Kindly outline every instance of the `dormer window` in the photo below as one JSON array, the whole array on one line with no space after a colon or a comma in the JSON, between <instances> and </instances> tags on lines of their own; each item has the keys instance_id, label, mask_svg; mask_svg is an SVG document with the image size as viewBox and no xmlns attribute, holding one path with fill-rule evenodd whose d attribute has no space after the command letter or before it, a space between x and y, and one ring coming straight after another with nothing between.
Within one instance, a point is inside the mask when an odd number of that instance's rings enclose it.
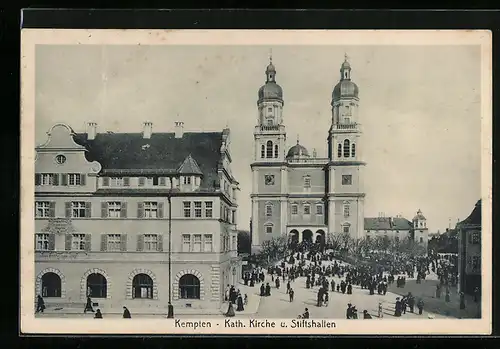
<instances>
[{"instance_id":1,"label":"dormer window","mask_svg":"<svg viewBox=\"0 0 500 349\"><path fill-rule=\"evenodd\" d=\"M189 176L185 176L187 177L184 177L183 183L186 185L190 185L192 182L191 177Z\"/></svg>"}]
</instances>

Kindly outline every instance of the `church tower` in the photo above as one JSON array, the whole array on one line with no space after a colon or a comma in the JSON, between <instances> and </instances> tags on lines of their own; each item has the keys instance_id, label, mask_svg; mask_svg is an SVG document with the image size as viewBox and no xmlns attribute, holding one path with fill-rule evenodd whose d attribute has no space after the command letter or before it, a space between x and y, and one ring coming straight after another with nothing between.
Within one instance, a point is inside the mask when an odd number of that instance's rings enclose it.
<instances>
[{"instance_id":1,"label":"church tower","mask_svg":"<svg viewBox=\"0 0 500 349\"><path fill-rule=\"evenodd\" d=\"M270 56L270 61L265 71L265 83L258 91L257 109L258 113L257 122L254 131L254 160L251 165L252 171L252 227L253 231L252 238L252 247L258 249L262 241L285 233L285 223L286 199L285 195L286 189L286 171L285 156L286 134L285 127L283 123L283 110L284 104L282 87L276 83L276 69Z\"/></svg>"},{"instance_id":2,"label":"church tower","mask_svg":"<svg viewBox=\"0 0 500 349\"><path fill-rule=\"evenodd\" d=\"M333 89L331 105L332 109L332 122L328 136L328 155L329 159L328 172L328 229L330 234L349 233L354 239L363 236L364 228L364 201L363 168L365 164L362 158L362 133L358 110L359 106L358 86L351 80L351 66L346 55L340 69L340 80Z\"/></svg>"}]
</instances>

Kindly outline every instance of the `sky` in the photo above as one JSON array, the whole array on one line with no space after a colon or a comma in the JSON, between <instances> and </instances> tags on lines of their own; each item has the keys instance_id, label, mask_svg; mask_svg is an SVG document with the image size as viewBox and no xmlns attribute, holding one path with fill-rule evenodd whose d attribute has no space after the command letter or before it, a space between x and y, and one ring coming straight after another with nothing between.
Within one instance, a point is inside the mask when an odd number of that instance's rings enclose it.
<instances>
[{"instance_id":1,"label":"sky","mask_svg":"<svg viewBox=\"0 0 500 349\"><path fill-rule=\"evenodd\" d=\"M481 194L480 46L467 45L439 46L270 46L78 45L37 45L35 65L35 108L36 144L46 142L46 133L54 123L65 122L77 132L84 132L88 121L98 122L98 132L142 132L143 121L153 122L153 132L174 132L174 121L184 121L184 131L220 131L227 126L231 129L232 170L241 187L239 198L239 229L248 229L251 211L251 175L250 164L253 160L253 131L257 121L257 91L265 82L265 72L271 50L277 72L276 79L284 91L284 121L287 132L287 147L294 146L299 135L301 144L311 151L316 148L318 157L326 157L328 129L331 123L331 93L340 76L339 70L346 52L352 67L351 78L359 86L360 120L362 124L365 167L365 217L376 217L381 211L387 216L401 215L411 220L419 208L426 217L431 232L443 231L469 215Z\"/></svg>"}]
</instances>

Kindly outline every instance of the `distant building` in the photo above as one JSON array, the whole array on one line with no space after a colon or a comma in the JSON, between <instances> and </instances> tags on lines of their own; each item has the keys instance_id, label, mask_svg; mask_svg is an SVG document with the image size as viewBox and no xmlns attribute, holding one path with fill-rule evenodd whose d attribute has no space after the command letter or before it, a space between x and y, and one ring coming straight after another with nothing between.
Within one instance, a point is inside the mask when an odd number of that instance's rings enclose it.
<instances>
[{"instance_id":1,"label":"distant building","mask_svg":"<svg viewBox=\"0 0 500 349\"><path fill-rule=\"evenodd\" d=\"M35 169L35 259L36 293L43 296L47 305L76 306L81 307L89 294L103 311L125 305L131 310L147 308L161 312L166 310L170 294L177 313L187 309L209 309L219 312L226 284L235 284L241 274L241 262L237 254L237 240L236 221L238 183L231 173L230 135L229 128L218 132L183 132L183 123L177 122L174 133L154 133L150 122L146 122L142 133L97 133L96 123L90 123L87 133L76 133L66 124L56 124L49 130L47 142L36 148ZM169 252L171 257L172 272L169 279ZM171 223L171 250L169 251L169 227Z\"/></svg>"},{"instance_id":2,"label":"distant building","mask_svg":"<svg viewBox=\"0 0 500 349\"><path fill-rule=\"evenodd\" d=\"M466 219L458 223L456 227L459 233L459 256L458 260L459 276L459 289L465 293L472 294L477 286L481 290L481 235L482 231L481 218L481 200L479 200L471 213Z\"/></svg>"},{"instance_id":3,"label":"distant building","mask_svg":"<svg viewBox=\"0 0 500 349\"><path fill-rule=\"evenodd\" d=\"M422 245L427 251L428 235L429 235L425 217L419 209L411 222L409 220L400 216L392 217L386 217L382 214L375 218L364 218L364 228L365 236L369 239L380 237L386 237L398 241L409 238Z\"/></svg>"}]
</instances>

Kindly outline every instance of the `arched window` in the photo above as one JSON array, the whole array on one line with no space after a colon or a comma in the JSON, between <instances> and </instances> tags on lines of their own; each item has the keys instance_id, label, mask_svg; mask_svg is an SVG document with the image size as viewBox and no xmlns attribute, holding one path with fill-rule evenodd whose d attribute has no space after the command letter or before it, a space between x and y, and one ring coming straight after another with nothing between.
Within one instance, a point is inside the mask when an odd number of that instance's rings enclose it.
<instances>
[{"instance_id":1,"label":"arched window","mask_svg":"<svg viewBox=\"0 0 500 349\"><path fill-rule=\"evenodd\" d=\"M351 146L351 157L355 157L356 153L356 149L355 145L356 147L355 143L352 143Z\"/></svg>"},{"instance_id":2,"label":"arched window","mask_svg":"<svg viewBox=\"0 0 500 349\"><path fill-rule=\"evenodd\" d=\"M94 274L90 274L87 278L87 288L88 296L92 297L93 298L106 298L107 296L107 282L106 278L102 275L98 273L92 273Z\"/></svg>"},{"instance_id":3,"label":"arched window","mask_svg":"<svg viewBox=\"0 0 500 349\"><path fill-rule=\"evenodd\" d=\"M149 275L145 274L138 274L134 276L132 283L132 298L142 298L153 299L153 280Z\"/></svg>"},{"instance_id":4,"label":"arched window","mask_svg":"<svg viewBox=\"0 0 500 349\"><path fill-rule=\"evenodd\" d=\"M350 216L350 204L348 203L344 203L343 208L343 214L345 218L346 216L346 218Z\"/></svg>"},{"instance_id":5,"label":"arched window","mask_svg":"<svg viewBox=\"0 0 500 349\"><path fill-rule=\"evenodd\" d=\"M271 217L272 215L272 204L266 204L265 209L265 213L267 217Z\"/></svg>"},{"instance_id":6,"label":"arched window","mask_svg":"<svg viewBox=\"0 0 500 349\"><path fill-rule=\"evenodd\" d=\"M338 146L337 157L340 158L342 157L342 144L339 143Z\"/></svg>"},{"instance_id":7,"label":"arched window","mask_svg":"<svg viewBox=\"0 0 500 349\"><path fill-rule=\"evenodd\" d=\"M265 145L261 145L261 158L265 158Z\"/></svg>"},{"instance_id":8,"label":"arched window","mask_svg":"<svg viewBox=\"0 0 500 349\"><path fill-rule=\"evenodd\" d=\"M50 272L46 273L42 276L42 297L61 297L61 280L60 278L57 274Z\"/></svg>"},{"instance_id":9,"label":"arched window","mask_svg":"<svg viewBox=\"0 0 500 349\"><path fill-rule=\"evenodd\" d=\"M349 140L346 139L344 142L344 147L343 156L347 158L348 157L350 156L350 144Z\"/></svg>"},{"instance_id":10,"label":"arched window","mask_svg":"<svg viewBox=\"0 0 500 349\"><path fill-rule=\"evenodd\" d=\"M179 299L200 299L200 283L199 279L195 276L191 274L185 274L180 278L179 283Z\"/></svg>"},{"instance_id":11,"label":"arched window","mask_svg":"<svg viewBox=\"0 0 500 349\"><path fill-rule=\"evenodd\" d=\"M274 150L274 157L277 158L278 158L279 149L278 145L275 145Z\"/></svg>"},{"instance_id":12,"label":"arched window","mask_svg":"<svg viewBox=\"0 0 500 349\"><path fill-rule=\"evenodd\" d=\"M266 148L266 157L268 158L272 158L273 156L273 142L271 141L267 141Z\"/></svg>"}]
</instances>

